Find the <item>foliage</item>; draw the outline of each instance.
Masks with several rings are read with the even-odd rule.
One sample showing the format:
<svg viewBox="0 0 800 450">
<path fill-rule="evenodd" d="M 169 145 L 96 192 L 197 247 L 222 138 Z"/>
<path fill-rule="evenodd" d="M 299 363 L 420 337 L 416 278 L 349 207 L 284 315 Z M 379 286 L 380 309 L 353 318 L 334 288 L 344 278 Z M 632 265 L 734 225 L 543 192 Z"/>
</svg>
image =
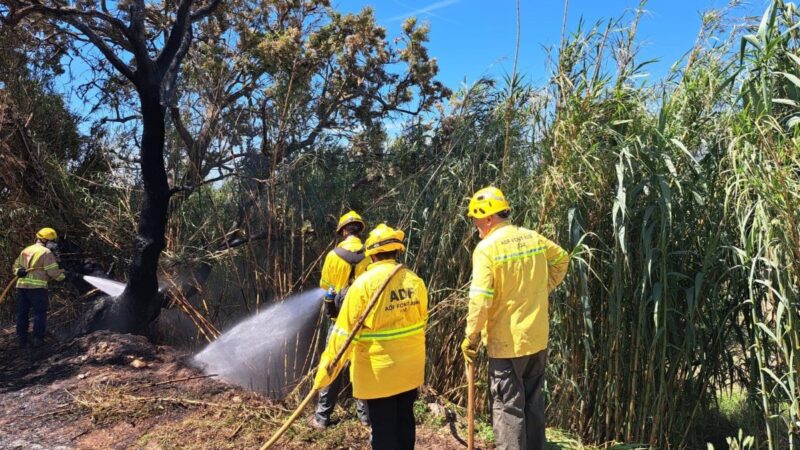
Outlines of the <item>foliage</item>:
<svg viewBox="0 0 800 450">
<path fill-rule="evenodd" d="M 767 10 L 756 37 L 748 36 L 734 53 L 724 40 L 718 48 L 701 41 L 684 67 L 677 66 L 662 86 L 636 84 L 644 65 L 636 62 L 634 40 L 638 11 L 627 24 L 578 30 L 565 41 L 556 58 L 550 85 L 540 88 L 519 84 L 502 91 L 485 81 L 455 95 L 451 112 L 432 127 L 412 126 L 392 144 L 382 160 L 370 163 L 382 176 L 378 185 L 371 185 L 367 217 L 379 217 L 409 230 L 410 250 L 406 258 L 426 280 L 434 297 L 429 331 L 429 384 L 457 400 L 463 395 L 458 343 L 464 315 L 464 288 L 469 276 L 469 252 L 476 242 L 463 216 L 464 198 L 483 184 L 498 183 L 512 199 L 515 222 L 539 229 L 573 251 L 572 268 L 565 286 L 552 296 L 551 361 L 549 414 L 554 425 L 576 431 L 591 441 L 646 442 L 654 446 L 698 446 L 706 430 L 697 429 L 722 388 L 746 386 L 750 408 L 759 408 L 764 419 L 758 435 L 764 446 L 779 448 L 795 445 L 798 408 L 797 367 L 798 222 L 797 195 L 800 191 L 794 116 L 795 62 L 797 13 L 793 6 L 778 1 Z M 505 133 L 505 103 L 516 101 L 509 134 Z M 511 164 L 503 165 L 504 140 L 511 140 Z M 719 30 L 720 16 L 711 15 L 705 30 Z M 479 404 L 485 404 L 485 382 L 481 383 Z"/>
<path fill-rule="evenodd" d="M 800 180 L 799 101 L 798 11 L 792 4 L 774 0 L 758 24 L 746 24 L 745 35 L 727 31 L 724 11 L 707 12 L 697 43 L 660 83 L 640 81 L 647 67 L 636 55 L 636 30 L 642 9 L 612 21 L 580 26 L 551 51 L 551 77 L 543 87 L 511 75 L 504 84 L 485 79 L 454 93 L 439 115 L 412 114 L 396 136 L 385 133 L 380 98 L 407 101 L 422 95 L 404 91 L 404 74 L 420 86 L 434 87 L 435 61 L 405 48 L 391 49 L 369 11 L 341 16 L 321 2 L 233 4 L 209 22 L 209 36 L 242 29 L 241 48 L 219 41 L 205 41 L 182 76 L 177 114 L 195 140 L 208 130 L 210 150 L 204 164 L 214 167 L 227 144 L 236 161 L 231 178 L 209 182 L 212 171 L 202 173 L 200 188 L 189 174 L 191 162 L 177 123 L 168 145 L 174 184 L 188 183 L 190 195 L 174 203 L 163 266 L 169 268 L 197 258 L 214 263 L 214 271 L 197 303 L 213 322 L 223 327 L 265 303 L 316 284 L 321 256 L 333 243 L 335 218 L 350 207 L 360 211 L 371 227 L 383 221 L 406 230 L 409 245 L 403 260 L 427 281 L 431 298 L 427 387 L 453 403 L 466 403 L 459 343 L 463 331 L 471 252 L 478 240 L 464 213 L 467 196 L 488 183 L 498 184 L 511 199 L 514 223 L 537 229 L 572 252 L 571 268 L 565 284 L 551 295 L 551 334 L 547 386 L 549 423 L 581 436 L 581 442 L 641 442 L 656 447 L 703 448 L 705 441 L 722 442 L 739 426 L 757 448 L 796 448 L 800 419 L 798 298 L 800 281 Z M 95 199 L 94 208 L 120 213 L 108 224 L 90 220 L 90 228 L 119 246 L 135 221 L 136 186 L 129 184 L 127 195 L 109 190 Z M 339 122 L 298 148 L 324 121 L 318 113 L 335 103 Z M 230 104 L 216 102 L 214 94 L 249 84 L 254 88 Z M 716 420 L 729 392 L 743 393 L 728 421 Z M 349 103 L 325 97 L 325 85 L 363 96 Z M 410 21 L 403 33 L 408 42 L 424 43 L 425 29 Z M 260 28 L 244 32 L 245 12 L 260 9 Z M 486 373 L 480 370 L 477 405 L 487 405 Z M 408 72 L 390 74 L 391 61 L 407 64 Z M 232 79 L 202 77 L 209 72 L 229 74 Z M 251 245 L 224 247 L 234 237 Z"/>
</svg>

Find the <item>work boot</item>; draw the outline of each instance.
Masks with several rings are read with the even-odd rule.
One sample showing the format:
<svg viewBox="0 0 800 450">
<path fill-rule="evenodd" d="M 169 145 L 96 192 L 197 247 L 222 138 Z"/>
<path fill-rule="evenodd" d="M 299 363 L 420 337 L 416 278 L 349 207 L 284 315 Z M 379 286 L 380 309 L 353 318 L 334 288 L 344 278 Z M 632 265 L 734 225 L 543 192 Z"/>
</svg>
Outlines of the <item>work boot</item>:
<svg viewBox="0 0 800 450">
<path fill-rule="evenodd" d="M 311 428 L 319 430 L 323 430 L 327 428 L 327 424 L 320 423 L 317 419 L 315 414 L 308 417 L 307 423 Z"/>
<path fill-rule="evenodd" d="M 31 344 L 32 348 L 39 348 L 43 346 L 44 344 L 44 342 L 42 338 L 38 337 L 33 337 Z"/>
</svg>

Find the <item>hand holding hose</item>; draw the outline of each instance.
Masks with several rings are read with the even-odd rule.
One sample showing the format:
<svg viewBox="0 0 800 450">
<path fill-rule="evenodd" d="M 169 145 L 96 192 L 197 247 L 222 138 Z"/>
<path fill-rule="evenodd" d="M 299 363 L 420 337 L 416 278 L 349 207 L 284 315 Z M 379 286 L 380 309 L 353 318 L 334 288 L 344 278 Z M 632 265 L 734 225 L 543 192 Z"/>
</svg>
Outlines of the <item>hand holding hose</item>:
<svg viewBox="0 0 800 450">
<path fill-rule="evenodd" d="M 335 320 L 338 315 L 338 312 L 335 303 L 336 292 L 333 287 L 329 287 L 328 291 L 326 293 L 323 298 L 323 300 L 325 307 L 325 313 L 331 320 Z"/>
</svg>

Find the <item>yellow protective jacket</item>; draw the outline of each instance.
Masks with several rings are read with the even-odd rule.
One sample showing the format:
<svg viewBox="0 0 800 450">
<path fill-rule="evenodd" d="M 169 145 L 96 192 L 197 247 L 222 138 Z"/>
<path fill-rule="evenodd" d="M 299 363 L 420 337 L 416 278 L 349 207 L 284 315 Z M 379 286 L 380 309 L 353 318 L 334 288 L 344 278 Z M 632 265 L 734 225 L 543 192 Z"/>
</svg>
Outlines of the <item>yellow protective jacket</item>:
<svg viewBox="0 0 800 450">
<path fill-rule="evenodd" d="M 320 282 L 320 287 L 326 291 L 332 286 L 336 292 L 341 292 L 341 290 L 349 284 L 351 268 L 350 264 L 332 250 L 327 253 L 323 264 Z M 352 252 L 363 250 L 363 246 L 362 241 L 356 236 L 350 235 L 336 246 Z M 369 258 L 365 258 L 355 266 L 354 279 L 364 272 L 369 264 Z"/>
<path fill-rule="evenodd" d="M 65 277 L 63 270 L 59 268 L 58 262 L 52 252 L 42 244 L 36 243 L 24 249 L 14 263 L 12 271 L 15 275 L 19 268 L 25 268 L 28 274 L 24 277 L 18 278 L 16 285 L 17 289 L 28 289 L 47 288 L 49 280 L 63 281 Z"/>
<path fill-rule="evenodd" d="M 369 265 L 368 270 L 356 279 L 348 291 L 336 321 L 332 335 L 321 357 L 314 384 L 315 389 L 325 387 L 335 379 L 346 363 L 350 361 L 350 374 L 353 387 L 353 397 L 361 399 L 372 399 L 389 397 L 421 386 L 424 380 L 425 360 L 425 328 L 427 321 L 427 290 L 423 281 L 409 269 L 403 268 L 393 276 L 365 321 L 363 326 L 332 371 L 328 372 L 327 367 L 341 348 L 365 310 L 374 293 L 379 289 L 397 263 L 393 260 L 384 260 Z"/>
<path fill-rule="evenodd" d="M 534 231 L 502 222 L 489 232 L 476 247 L 473 254 L 473 269 L 466 329 L 466 336 L 475 342 L 481 333 L 489 355 L 493 358 L 510 358 L 534 354 L 547 347 L 549 329 L 548 306 L 548 294 L 563 281 L 569 262 L 569 256 L 562 248 Z"/>
</svg>

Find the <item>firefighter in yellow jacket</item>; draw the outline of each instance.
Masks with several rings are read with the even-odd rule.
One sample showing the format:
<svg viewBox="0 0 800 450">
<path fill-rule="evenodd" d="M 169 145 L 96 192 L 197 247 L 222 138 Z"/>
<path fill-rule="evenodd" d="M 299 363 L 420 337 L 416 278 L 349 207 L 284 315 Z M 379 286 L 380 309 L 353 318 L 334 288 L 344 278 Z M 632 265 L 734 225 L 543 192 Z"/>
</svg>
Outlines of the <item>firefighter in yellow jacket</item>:
<svg viewBox="0 0 800 450">
<path fill-rule="evenodd" d="M 425 328 L 427 320 L 427 290 L 423 281 L 409 269 L 403 267 L 391 278 L 372 309 L 366 317 L 362 328 L 337 364 L 328 371 L 328 367 L 365 311 L 368 303 L 396 266 L 399 253 L 405 250 L 403 232 L 381 224 L 371 231 L 366 242 L 366 255 L 372 260 L 367 271 L 355 280 L 346 295 L 332 335 L 321 358 L 314 384 L 315 388 L 325 387 L 335 379 L 346 363 L 350 362 L 350 373 L 355 398 L 366 400 L 372 430 L 371 443 L 373 449 L 413 449 L 415 440 L 415 427 L 413 404 L 417 396 L 417 388 L 423 384 L 425 365 Z"/>
<path fill-rule="evenodd" d="M 46 318 L 48 306 L 48 294 L 47 289 L 49 280 L 64 281 L 65 275 L 47 244 L 57 239 L 56 231 L 51 228 L 43 228 L 36 233 L 36 242 L 24 249 L 14 263 L 13 268 L 13 274 L 18 278 L 16 283 L 17 317 L 16 333 L 19 346 L 24 347 L 28 344 L 29 312 L 33 311 L 33 338 L 31 344 L 34 348 L 42 345 L 46 329 Z"/>
<path fill-rule="evenodd" d="M 339 218 L 336 231 L 343 239 L 337 246 L 326 255 L 323 265 L 319 287 L 328 292 L 323 299 L 327 316 L 334 322 L 341 304 L 342 293 L 353 281 L 357 277 L 363 273 L 368 265 L 368 261 L 365 257 L 363 244 L 359 236 L 365 227 L 365 223 L 359 214 L 351 210 Z M 331 424 L 331 416 L 335 408 L 341 389 L 346 377 L 340 376 L 319 392 L 318 400 L 314 415 L 309 418 L 308 424 L 317 429 L 325 428 Z M 365 426 L 369 424 L 366 404 L 360 400 L 356 400 L 356 408 L 359 419 Z M 328 331 L 328 340 L 332 334 L 333 323 L 332 321 Z"/>
<path fill-rule="evenodd" d="M 562 248 L 534 231 L 513 225 L 509 222 L 510 207 L 501 190 L 490 186 L 476 192 L 470 200 L 468 216 L 472 218 L 481 238 L 473 253 L 473 264 L 465 338 L 462 344 L 462 350 L 468 363 L 472 365 L 480 340 L 486 345 L 489 361 L 489 379 L 494 433 L 497 449 L 543 449 L 545 445 L 545 408 L 542 390 L 546 362 L 549 326 L 548 309 L 548 294 L 564 280 L 570 258 Z"/>
</svg>

